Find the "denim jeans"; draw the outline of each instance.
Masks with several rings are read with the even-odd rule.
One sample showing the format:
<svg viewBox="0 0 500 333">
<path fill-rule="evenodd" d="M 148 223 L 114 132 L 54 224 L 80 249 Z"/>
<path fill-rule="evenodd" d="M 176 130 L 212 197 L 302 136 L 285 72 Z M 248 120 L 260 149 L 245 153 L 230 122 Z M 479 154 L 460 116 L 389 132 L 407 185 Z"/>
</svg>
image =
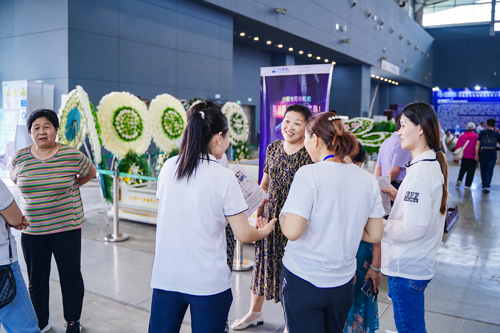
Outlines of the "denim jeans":
<svg viewBox="0 0 500 333">
<path fill-rule="evenodd" d="M 491 182 L 494 169 L 496 161 L 496 153 L 495 155 L 490 157 L 489 156 L 483 157 L 485 156 L 480 156 L 480 164 L 482 183 L 483 188 L 490 187 Z"/>
<path fill-rule="evenodd" d="M 398 333 L 426 333 L 425 322 L 424 292 L 430 280 L 412 280 L 404 278 L 388 276 L 389 292 L 388 296 L 392 299 L 394 313 L 394 317 Z"/>
<path fill-rule="evenodd" d="M 0 310 L 0 320 L 6 332 L 11 333 L 19 332 L 30 333 L 40 333 L 37 318 L 31 302 L 29 294 L 22 275 L 19 264 L 16 260 L 12 265 L 13 274 L 16 281 L 16 296 L 13 301 Z"/>
<path fill-rule="evenodd" d="M 149 333 L 179 333 L 183 319 L 188 306 L 190 307 L 191 319 L 191 327 L 193 333 L 220 333 L 224 331 L 230 307 L 233 299 L 231 289 L 218 294 L 206 296 L 199 296 L 186 294 L 178 292 L 167 291 L 159 289 L 153 289 L 153 295 L 151 307 L 151 313 L 149 325 Z"/>
</svg>

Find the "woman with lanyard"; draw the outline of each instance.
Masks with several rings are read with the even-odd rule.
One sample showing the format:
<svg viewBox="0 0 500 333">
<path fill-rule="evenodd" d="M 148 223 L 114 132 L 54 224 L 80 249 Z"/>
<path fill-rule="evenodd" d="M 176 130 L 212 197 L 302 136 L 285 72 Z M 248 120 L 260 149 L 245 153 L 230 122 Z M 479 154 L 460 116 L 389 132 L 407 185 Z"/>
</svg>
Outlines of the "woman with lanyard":
<svg viewBox="0 0 500 333">
<path fill-rule="evenodd" d="M 282 231 L 289 241 L 286 246 L 281 277 L 281 289 L 286 325 L 290 333 L 307 332 L 342 332 L 353 300 L 353 280 L 356 270 L 356 254 L 361 240 L 377 244 L 383 236 L 382 217 L 384 213 L 379 189 L 376 179 L 369 173 L 353 164 L 350 157 L 358 153 L 358 143 L 354 135 L 346 131 L 340 117 L 330 111 L 313 115 L 308 124 L 304 142 L 307 150 L 315 164 L 303 166 L 297 171 L 280 217 Z"/>
<path fill-rule="evenodd" d="M 232 299 L 232 276 L 227 264 L 225 227 L 229 221 L 236 238 L 242 242 L 250 242 L 264 238 L 273 230 L 275 219 L 265 226 L 261 219 L 256 220 L 261 229 L 251 228 L 244 213 L 248 208 L 234 173 L 217 162 L 229 145 L 228 121 L 220 109 L 207 107 L 196 112 L 188 112 L 188 120 L 181 144 L 179 156 L 167 160 L 161 170 L 158 181 L 157 197 L 159 201 L 155 254 L 151 285 L 153 292 L 149 332 L 179 332 L 187 307 L 190 307 L 192 332 L 223 333 Z"/>
<path fill-rule="evenodd" d="M 384 221 L 384 235 L 382 241 L 382 273 L 388 277 L 389 295 L 393 302 L 395 323 L 399 333 L 417 333 L 426 332 L 425 325 L 424 292 L 435 271 L 435 258 L 440 246 L 443 234 L 448 194 L 447 186 L 448 182 L 447 162 L 444 155 L 440 150 L 439 122 L 436 113 L 431 106 L 425 103 L 413 103 L 403 109 L 401 120 L 401 128 L 398 133 L 401 137 L 401 148 L 411 150 L 413 160 L 407 165 L 407 174 L 398 191 L 393 187 L 383 191 L 389 193 L 395 201 L 388 219 Z"/>
</svg>

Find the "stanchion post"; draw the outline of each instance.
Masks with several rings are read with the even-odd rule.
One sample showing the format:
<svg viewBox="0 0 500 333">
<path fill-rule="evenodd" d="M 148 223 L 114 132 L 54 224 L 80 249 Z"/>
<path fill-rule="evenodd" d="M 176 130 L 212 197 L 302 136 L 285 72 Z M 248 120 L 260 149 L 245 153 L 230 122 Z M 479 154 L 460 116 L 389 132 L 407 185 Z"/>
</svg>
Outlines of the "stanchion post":
<svg viewBox="0 0 500 333">
<path fill-rule="evenodd" d="M 120 233 L 119 230 L 119 179 L 117 165 L 114 169 L 113 182 L 113 205 L 114 209 L 113 224 L 113 234 L 108 234 L 104 237 L 105 241 L 110 242 L 119 242 L 124 241 L 129 239 L 129 235 L 125 233 Z"/>
<path fill-rule="evenodd" d="M 236 240 L 235 253 L 235 259 L 233 265 L 233 271 L 247 271 L 252 269 L 253 267 L 253 262 L 246 260 L 243 259 L 243 245 L 240 241 Z"/>
</svg>

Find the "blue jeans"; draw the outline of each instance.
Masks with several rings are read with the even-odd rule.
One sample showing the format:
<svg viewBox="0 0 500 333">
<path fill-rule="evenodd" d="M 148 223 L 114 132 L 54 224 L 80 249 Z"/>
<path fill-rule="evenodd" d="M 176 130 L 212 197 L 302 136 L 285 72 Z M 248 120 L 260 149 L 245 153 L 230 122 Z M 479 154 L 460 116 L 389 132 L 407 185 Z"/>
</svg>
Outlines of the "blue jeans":
<svg viewBox="0 0 500 333">
<path fill-rule="evenodd" d="M 493 156 L 480 156 L 480 164 L 482 183 L 483 188 L 490 187 L 491 182 L 494 168 L 496 161 L 496 154 Z"/>
<path fill-rule="evenodd" d="M 388 276 L 389 290 L 388 296 L 392 299 L 395 320 L 397 331 L 400 333 L 426 333 L 425 322 L 424 292 L 430 280 L 412 280 L 404 278 Z"/>
<path fill-rule="evenodd" d="M 183 319 L 188 306 L 190 306 L 191 320 L 192 333 L 220 333 L 224 331 L 230 307 L 233 299 L 231 289 L 218 294 L 206 296 L 200 296 L 192 295 L 176 292 L 154 289 L 151 308 L 151 314 L 149 326 L 149 333 L 179 333 Z"/>
<path fill-rule="evenodd" d="M 13 301 L 0 310 L 0 321 L 7 333 L 21 332 L 26 333 L 40 333 L 40 329 L 38 327 L 38 321 L 26 286 L 20 268 L 19 264 L 16 260 L 12 265 L 13 274 L 16 281 L 16 295 Z"/>
</svg>

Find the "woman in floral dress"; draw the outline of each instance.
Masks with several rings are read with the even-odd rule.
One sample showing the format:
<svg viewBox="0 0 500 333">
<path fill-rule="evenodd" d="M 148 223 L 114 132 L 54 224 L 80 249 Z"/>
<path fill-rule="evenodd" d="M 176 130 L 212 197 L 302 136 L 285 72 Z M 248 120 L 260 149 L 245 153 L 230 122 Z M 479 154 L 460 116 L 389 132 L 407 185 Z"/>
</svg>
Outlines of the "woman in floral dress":
<svg viewBox="0 0 500 333">
<path fill-rule="evenodd" d="M 259 209 L 257 215 L 269 218 L 278 218 L 286 199 L 295 174 L 301 166 L 312 163 L 309 155 L 304 147 L 304 139 L 306 124 L 311 115 L 310 109 L 302 105 L 297 104 L 287 107 L 281 129 L 284 140 L 274 141 L 267 147 L 263 178 L 260 186 L 269 194 L 269 201 Z M 272 233 L 267 237 L 256 243 L 255 260 L 251 288 L 252 292 L 250 310 L 242 319 L 236 319 L 230 328 L 237 330 L 241 330 L 253 325 L 263 324 L 262 308 L 264 301 L 273 299 L 276 303 L 280 301 L 279 283 L 282 266 L 282 259 L 287 239 L 282 233 L 279 223 L 277 222 Z"/>
<path fill-rule="evenodd" d="M 354 289 L 354 298 L 344 329 L 344 333 L 371 333 L 379 329 L 378 304 L 375 295 L 367 297 L 361 289 L 367 279 L 371 278 L 376 289 L 381 283 L 381 275 L 380 271 L 381 257 L 381 243 L 373 244 L 361 241 L 356 255 L 357 267 L 353 285 Z M 362 145 L 358 141 L 359 150 L 358 154 L 352 158 L 353 162 L 360 167 L 364 161 L 366 153 Z"/>
</svg>

